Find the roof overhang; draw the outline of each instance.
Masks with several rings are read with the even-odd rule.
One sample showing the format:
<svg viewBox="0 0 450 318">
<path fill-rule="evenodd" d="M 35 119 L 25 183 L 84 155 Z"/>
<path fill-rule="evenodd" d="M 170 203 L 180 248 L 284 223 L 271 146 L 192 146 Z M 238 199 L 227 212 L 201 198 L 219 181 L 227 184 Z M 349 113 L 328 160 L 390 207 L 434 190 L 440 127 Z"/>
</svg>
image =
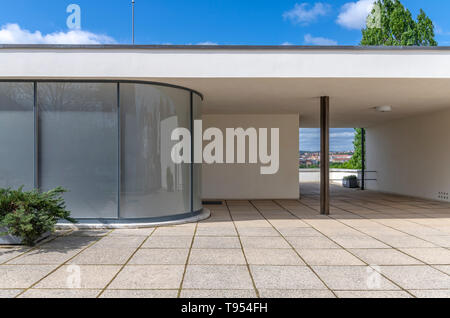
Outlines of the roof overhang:
<svg viewBox="0 0 450 318">
<path fill-rule="evenodd" d="M 122 45 L 82 46 L 0 45 L 0 80 L 13 79 L 120 79 L 159 81 L 187 87 L 201 92 L 205 98 L 205 113 L 299 113 L 302 127 L 313 127 L 318 125 L 319 96 L 327 95 L 331 97 L 331 126 L 336 127 L 365 127 L 389 120 L 442 109 L 450 107 L 450 47 L 314 47 L 292 46 L 126 46 Z M 394 112 L 382 114 L 375 112 L 373 107 L 391 104 Z"/>
</svg>

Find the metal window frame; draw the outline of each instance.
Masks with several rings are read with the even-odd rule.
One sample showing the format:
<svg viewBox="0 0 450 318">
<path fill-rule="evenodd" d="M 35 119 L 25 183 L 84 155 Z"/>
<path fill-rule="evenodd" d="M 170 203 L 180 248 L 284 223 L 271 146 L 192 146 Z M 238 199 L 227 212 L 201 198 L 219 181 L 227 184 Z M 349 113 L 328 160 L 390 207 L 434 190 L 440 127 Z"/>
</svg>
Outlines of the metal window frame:
<svg viewBox="0 0 450 318">
<path fill-rule="evenodd" d="M 166 217 L 177 219 L 179 215 L 183 215 L 187 213 L 192 215 L 196 215 L 201 211 L 194 211 L 194 161 L 193 163 L 194 135 L 193 133 L 194 125 L 193 111 L 194 107 L 194 94 L 197 94 L 203 102 L 204 96 L 199 92 L 189 88 L 177 85 L 159 82 L 136 80 L 107 80 L 85 79 L 0 79 L 0 83 L 33 83 L 33 95 L 34 131 L 34 147 L 33 151 L 34 155 L 34 169 L 33 182 L 36 189 L 40 189 L 39 158 L 39 141 L 40 137 L 39 116 L 38 87 L 38 83 L 99 83 L 97 84 L 105 83 L 116 84 L 117 104 L 117 152 L 118 156 L 117 171 L 118 175 L 117 196 L 117 218 L 109 218 L 101 220 L 136 220 L 131 218 L 122 218 L 120 209 L 121 199 L 122 159 L 121 152 L 122 139 L 121 135 L 122 131 L 121 120 L 121 97 L 120 92 L 121 88 L 121 84 L 135 84 L 166 87 L 184 90 L 189 92 L 190 105 L 189 108 L 191 139 L 190 190 L 189 188 L 190 200 L 190 211 L 180 211 L 180 214 Z M 92 220 L 98 219 L 93 216 Z M 151 216 L 147 219 L 153 219 Z"/>
</svg>

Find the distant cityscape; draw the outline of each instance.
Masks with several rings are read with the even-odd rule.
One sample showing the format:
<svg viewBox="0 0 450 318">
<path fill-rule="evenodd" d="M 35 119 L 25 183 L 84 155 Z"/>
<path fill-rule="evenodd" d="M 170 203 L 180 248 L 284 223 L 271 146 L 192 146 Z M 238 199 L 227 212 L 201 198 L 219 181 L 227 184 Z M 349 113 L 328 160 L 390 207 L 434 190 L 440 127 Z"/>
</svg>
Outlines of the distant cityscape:
<svg viewBox="0 0 450 318">
<path fill-rule="evenodd" d="M 300 151 L 299 164 L 300 168 L 314 168 L 320 166 L 320 152 L 314 151 Z M 337 152 L 332 151 L 330 154 L 330 163 L 341 164 L 350 161 L 354 153 L 353 151 Z"/>
</svg>

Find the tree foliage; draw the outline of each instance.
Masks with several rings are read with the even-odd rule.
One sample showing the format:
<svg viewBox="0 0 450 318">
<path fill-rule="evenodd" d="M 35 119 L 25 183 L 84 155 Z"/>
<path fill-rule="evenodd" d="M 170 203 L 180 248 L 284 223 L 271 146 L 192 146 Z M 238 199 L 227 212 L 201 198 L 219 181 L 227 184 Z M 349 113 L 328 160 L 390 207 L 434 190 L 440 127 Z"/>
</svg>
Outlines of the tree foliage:
<svg viewBox="0 0 450 318">
<path fill-rule="evenodd" d="M 21 238 L 23 243 L 30 246 L 35 244 L 36 240 L 40 238 L 44 233 L 53 231 L 57 222 L 62 219 L 74 223 L 77 221 L 70 217 L 70 213 L 66 208 L 62 194 L 67 191 L 60 187 L 42 193 L 37 190 L 29 191 L 23 191 L 23 186 L 17 190 L 7 189 L 0 189 L 0 227 L 6 228 L 6 232 L 0 235 L 10 234 Z"/>
<path fill-rule="evenodd" d="M 410 11 L 404 7 L 399 0 L 377 0 L 371 13 L 367 19 L 366 27 L 362 31 L 362 39 L 360 44 L 366 46 L 438 46 L 435 39 L 434 26 L 431 20 L 422 9 L 416 20 L 414 20 Z"/>
<path fill-rule="evenodd" d="M 362 128 L 355 128 L 355 134 L 353 143 L 354 147 L 354 153 L 351 159 L 348 163 L 349 167 L 353 169 L 362 169 Z"/>
</svg>

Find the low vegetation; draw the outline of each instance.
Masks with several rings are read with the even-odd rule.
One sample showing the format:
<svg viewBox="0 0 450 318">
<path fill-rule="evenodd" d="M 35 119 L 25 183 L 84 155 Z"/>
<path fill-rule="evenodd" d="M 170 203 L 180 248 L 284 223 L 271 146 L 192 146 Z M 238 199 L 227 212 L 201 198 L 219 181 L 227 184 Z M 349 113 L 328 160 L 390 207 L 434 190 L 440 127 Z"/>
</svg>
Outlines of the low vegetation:
<svg viewBox="0 0 450 318">
<path fill-rule="evenodd" d="M 4 236 L 9 234 L 21 238 L 23 243 L 30 246 L 34 245 L 39 238 L 46 233 L 54 231 L 56 223 L 60 220 L 66 220 L 72 223 L 77 223 L 74 219 L 70 217 L 70 213 L 66 208 L 64 200 L 61 196 L 67 191 L 60 187 L 54 189 L 47 192 L 41 192 L 37 190 L 27 191 L 23 191 L 23 186 L 17 190 L 7 189 L 0 189 L 0 227 L 5 229 L 6 232 L 0 234 Z"/>
</svg>

